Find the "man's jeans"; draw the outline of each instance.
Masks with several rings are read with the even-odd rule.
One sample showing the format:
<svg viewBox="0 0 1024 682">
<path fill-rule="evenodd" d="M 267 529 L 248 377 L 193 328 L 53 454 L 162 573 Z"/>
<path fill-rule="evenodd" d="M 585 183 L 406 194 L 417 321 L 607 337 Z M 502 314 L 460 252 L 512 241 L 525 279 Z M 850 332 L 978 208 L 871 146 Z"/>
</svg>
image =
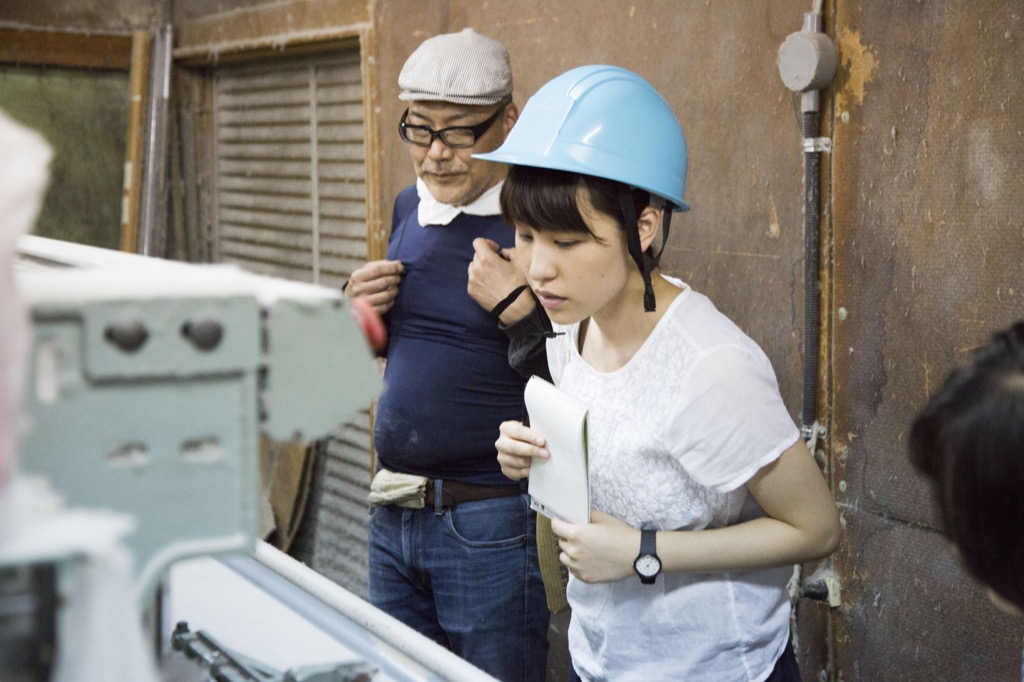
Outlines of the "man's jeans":
<svg viewBox="0 0 1024 682">
<path fill-rule="evenodd" d="M 464 503 L 449 509 L 409 509 L 391 505 L 370 508 L 369 532 L 369 599 L 374 605 L 502 681 L 541 681 L 545 679 L 549 614 L 538 564 L 535 537 L 536 514 L 530 510 L 528 494 Z"/>
</svg>

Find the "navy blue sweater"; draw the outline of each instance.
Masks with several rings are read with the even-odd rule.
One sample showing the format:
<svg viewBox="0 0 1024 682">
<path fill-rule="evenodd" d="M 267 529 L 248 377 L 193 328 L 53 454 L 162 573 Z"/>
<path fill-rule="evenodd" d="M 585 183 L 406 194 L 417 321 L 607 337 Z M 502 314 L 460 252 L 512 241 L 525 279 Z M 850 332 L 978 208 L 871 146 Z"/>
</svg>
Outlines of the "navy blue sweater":
<svg viewBox="0 0 1024 682">
<path fill-rule="evenodd" d="M 525 380 L 508 365 L 508 337 L 499 329 L 497 321 L 467 294 L 468 267 L 474 255 L 472 240 L 484 236 L 506 247 L 514 244 L 514 233 L 499 216 L 477 216 L 461 214 L 449 225 L 422 227 L 417 216 L 418 199 L 414 185 L 402 191 L 395 201 L 388 259 L 402 261 L 406 270 L 394 305 L 385 318 L 389 335 L 384 385 L 375 422 L 374 441 L 381 466 L 396 471 L 487 485 L 512 485 L 512 481 L 500 473 L 494 444 L 501 421 L 521 418 Z"/>
</svg>

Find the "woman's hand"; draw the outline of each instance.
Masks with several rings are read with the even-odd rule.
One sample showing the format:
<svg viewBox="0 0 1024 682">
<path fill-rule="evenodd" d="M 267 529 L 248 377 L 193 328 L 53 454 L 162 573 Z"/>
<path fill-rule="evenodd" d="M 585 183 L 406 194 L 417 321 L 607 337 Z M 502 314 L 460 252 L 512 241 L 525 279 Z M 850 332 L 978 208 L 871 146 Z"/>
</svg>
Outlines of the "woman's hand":
<svg viewBox="0 0 1024 682">
<path fill-rule="evenodd" d="M 500 435 L 495 444 L 498 452 L 497 458 L 503 474 L 514 481 L 528 477 L 531 464 L 534 458 L 549 458 L 550 454 L 546 447 L 546 441 L 535 431 L 517 421 L 505 421 L 500 426 Z"/>
<path fill-rule="evenodd" d="M 571 524 L 559 519 L 552 519 L 552 531 L 557 538 L 561 551 L 559 559 L 575 577 L 586 583 L 612 582 L 635 576 L 633 562 L 639 552 L 640 540 L 640 531 L 609 515 L 596 510 L 591 510 L 591 524 Z"/>
</svg>

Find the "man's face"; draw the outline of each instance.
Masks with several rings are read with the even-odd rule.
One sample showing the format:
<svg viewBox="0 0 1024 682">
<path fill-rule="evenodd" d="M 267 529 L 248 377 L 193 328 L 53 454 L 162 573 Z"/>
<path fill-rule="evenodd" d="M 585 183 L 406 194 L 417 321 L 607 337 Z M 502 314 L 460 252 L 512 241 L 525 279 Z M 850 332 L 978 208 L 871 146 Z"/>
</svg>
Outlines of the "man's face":
<svg viewBox="0 0 1024 682">
<path fill-rule="evenodd" d="M 471 158 L 472 154 L 489 152 L 499 148 L 518 117 L 518 110 L 513 103 L 509 103 L 502 114 L 487 131 L 480 135 L 473 146 L 464 148 L 449 148 L 439 137 L 435 137 L 429 147 L 408 144 L 417 176 L 421 179 L 438 202 L 456 206 L 466 206 L 503 179 L 506 173 L 506 165 Z M 440 102 L 412 102 L 406 120 L 409 125 L 426 126 L 436 131 L 453 126 L 472 126 L 487 120 L 502 105 L 471 106 Z"/>
</svg>

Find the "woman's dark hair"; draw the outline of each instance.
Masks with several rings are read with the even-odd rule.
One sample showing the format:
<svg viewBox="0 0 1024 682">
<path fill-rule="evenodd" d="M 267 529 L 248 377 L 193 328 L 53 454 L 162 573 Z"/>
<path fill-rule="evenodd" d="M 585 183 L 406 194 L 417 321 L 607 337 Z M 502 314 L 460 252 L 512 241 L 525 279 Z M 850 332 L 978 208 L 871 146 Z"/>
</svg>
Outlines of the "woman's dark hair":
<svg viewBox="0 0 1024 682">
<path fill-rule="evenodd" d="M 632 188 L 615 181 L 576 173 L 526 166 L 511 166 L 500 195 L 502 212 L 509 225 L 523 225 L 539 231 L 560 231 L 588 233 L 594 236 L 581 215 L 577 202 L 578 189 L 585 189 L 591 204 L 596 210 L 612 217 L 624 230 L 624 219 L 618 198 L 623 189 L 629 192 L 637 216 L 651 202 L 651 196 L 648 191 Z"/>
<path fill-rule="evenodd" d="M 1024 320 L 997 334 L 979 350 L 970 364 L 951 373 L 939 392 L 933 396 L 913 422 L 909 441 L 910 459 L 917 470 L 930 480 L 945 532 L 959 550 L 970 573 L 1002 597 L 1024 610 Z"/>
</svg>

